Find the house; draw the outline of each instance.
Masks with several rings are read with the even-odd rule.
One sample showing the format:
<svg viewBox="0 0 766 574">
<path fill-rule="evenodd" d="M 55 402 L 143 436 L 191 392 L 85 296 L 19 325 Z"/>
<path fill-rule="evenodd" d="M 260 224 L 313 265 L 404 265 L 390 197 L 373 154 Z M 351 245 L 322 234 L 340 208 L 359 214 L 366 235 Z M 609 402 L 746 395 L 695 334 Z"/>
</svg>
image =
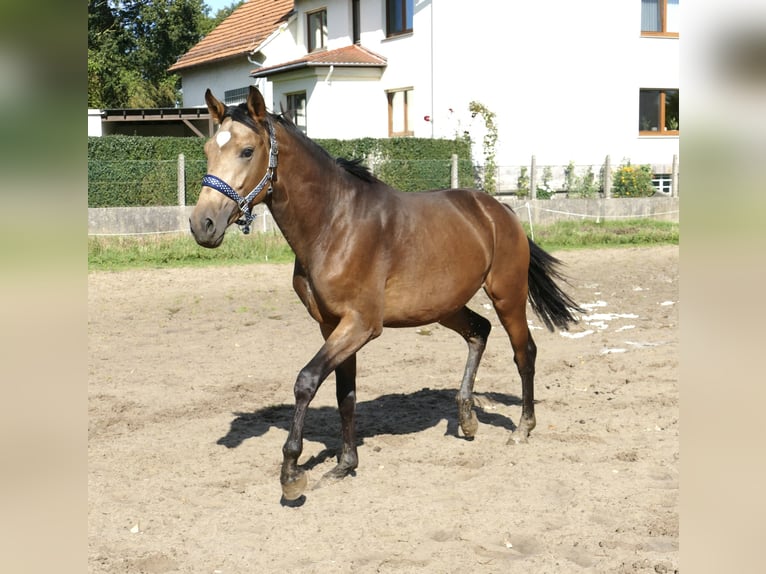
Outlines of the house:
<svg viewBox="0 0 766 574">
<path fill-rule="evenodd" d="M 608 154 L 616 165 L 626 158 L 634 162 L 668 167 L 679 146 L 679 0 L 648 0 L 624 2 L 609 0 L 528 2 L 401 0 L 248 0 L 169 69 L 182 76 L 184 107 L 204 106 L 204 92 L 208 87 L 227 104 L 242 101 L 250 84 L 258 85 L 274 111 L 286 111 L 311 138 L 395 137 L 400 136 L 451 138 L 469 133 L 481 160 L 483 136 L 487 129 L 482 114 L 472 113 L 469 106 L 475 101 L 494 114 L 498 137 L 494 152 L 496 166 L 527 166 L 534 154 L 538 165 L 601 165 Z"/>
</svg>

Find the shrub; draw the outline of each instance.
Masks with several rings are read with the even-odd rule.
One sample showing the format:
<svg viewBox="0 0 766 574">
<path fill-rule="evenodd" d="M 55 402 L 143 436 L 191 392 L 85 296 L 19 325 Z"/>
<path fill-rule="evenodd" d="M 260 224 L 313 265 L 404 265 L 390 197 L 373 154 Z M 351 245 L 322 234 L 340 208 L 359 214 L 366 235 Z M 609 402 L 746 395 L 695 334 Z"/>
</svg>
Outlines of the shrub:
<svg viewBox="0 0 766 574">
<path fill-rule="evenodd" d="M 542 186 L 538 186 L 536 190 L 536 195 L 537 199 L 550 199 L 556 192 L 551 188 L 550 183 L 552 179 L 552 170 L 550 166 L 546 166 L 543 170 L 542 177 Z"/>
<path fill-rule="evenodd" d="M 528 169 L 525 165 L 520 168 L 520 173 L 517 179 L 517 187 L 516 194 L 519 198 L 523 198 L 529 196 L 530 184 L 530 178 L 528 174 Z"/>
<path fill-rule="evenodd" d="M 565 190 L 569 197 L 580 198 L 593 198 L 599 193 L 600 189 L 599 183 L 596 179 L 595 175 L 591 166 L 588 167 L 585 173 L 581 176 L 577 176 L 574 162 L 570 161 L 565 170 Z"/>
<path fill-rule="evenodd" d="M 648 197 L 654 194 L 655 190 L 652 181 L 653 175 L 651 166 L 647 165 L 643 165 L 633 166 L 629 161 L 621 166 L 613 173 L 612 190 L 613 197 Z"/>
<path fill-rule="evenodd" d="M 206 170 L 206 163 L 203 147 L 206 140 L 201 138 L 120 136 L 88 137 L 88 207 L 160 206 L 177 204 L 177 157 L 182 152 L 185 156 L 185 201 L 188 206 L 196 203 L 200 189 L 200 182 Z M 450 187 L 451 155 L 457 153 L 459 164 L 459 186 L 474 187 L 470 142 L 465 139 L 446 140 L 411 138 L 374 139 L 361 138 L 353 140 L 317 140 L 332 156 L 364 160 L 375 175 L 390 185 L 403 191 L 416 191 Z"/>
</svg>

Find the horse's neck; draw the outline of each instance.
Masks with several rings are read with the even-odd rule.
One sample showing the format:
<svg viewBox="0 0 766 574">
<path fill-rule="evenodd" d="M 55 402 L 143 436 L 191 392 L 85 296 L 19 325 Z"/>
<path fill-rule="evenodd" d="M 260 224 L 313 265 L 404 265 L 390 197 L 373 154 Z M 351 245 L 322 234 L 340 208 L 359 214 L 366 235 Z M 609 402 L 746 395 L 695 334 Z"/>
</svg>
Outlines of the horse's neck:
<svg viewBox="0 0 766 574">
<path fill-rule="evenodd" d="M 337 215 L 337 211 L 347 205 L 354 191 L 341 181 L 343 176 L 332 158 L 319 154 L 307 147 L 306 143 L 299 141 L 280 149 L 276 181 L 273 182 L 273 192 L 266 202 L 275 221 L 298 258 L 303 259 L 307 257 L 311 249 L 323 232 L 327 231 L 329 222 Z"/>
</svg>

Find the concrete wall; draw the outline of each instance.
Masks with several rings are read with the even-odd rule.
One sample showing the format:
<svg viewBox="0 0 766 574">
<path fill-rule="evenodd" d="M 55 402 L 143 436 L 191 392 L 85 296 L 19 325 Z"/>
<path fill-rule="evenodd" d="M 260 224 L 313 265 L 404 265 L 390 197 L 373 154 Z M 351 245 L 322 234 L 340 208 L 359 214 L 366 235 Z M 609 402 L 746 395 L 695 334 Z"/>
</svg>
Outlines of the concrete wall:
<svg viewBox="0 0 766 574">
<path fill-rule="evenodd" d="M 514 197 L 499 197 L 501 201 L 511 206 L 523 221 L 529 221 L 531 215 L 532 225 L 552 223 L 564 219 L 592 219 L 596 220 L 649 217 L 659 220 L 679 222 L 679 198 L 659 197 L 628 199 L 585 199 L 518 200 Z M 162 207 L 124 208 L 88 208 L 88 234 L 93 236 L 106 235 L 148 235 L 172 233 L 189 233 L 188 217 L 194 207 Z M 252 232 L 279 231 L 268 211 L 263 205 L 258 205 L 253 209 L 257 216 L 252 225 Z"/>
</svg>

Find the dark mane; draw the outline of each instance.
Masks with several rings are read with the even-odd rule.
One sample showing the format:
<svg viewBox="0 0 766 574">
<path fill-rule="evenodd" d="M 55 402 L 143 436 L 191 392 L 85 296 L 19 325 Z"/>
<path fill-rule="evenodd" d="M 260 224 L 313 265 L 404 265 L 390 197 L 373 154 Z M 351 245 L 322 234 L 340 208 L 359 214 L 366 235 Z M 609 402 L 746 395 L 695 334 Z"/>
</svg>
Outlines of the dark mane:
<svg viewBox="0 0 766 574">
<path fill-rule="evenodd" d="M 368 183 L 377 183 L 381 181 L 374 176 L 366 166 L 364 166 L 361 159 L 334 158 L 321 146 L 310 138 L 302 131 L 301 131 L 285 114 L 272 116 L 275 121 L 288 129 L 295 135 L 300 138 L 311 147 L 324 155 L 335 163 L 339 167 L 348 173 Z"/>
<path fill-rule="evenodd" d="M 257 132 L 260 131 L 258 126 L 248 113 L 247 107 L 246 103 L 240 103 L 239 105 L 233 106 L 226 106 L 222 120 L 229 117 L 234 121 L 244 124 Z"/>
<path fill-rule="evenodd" d="M 378 183 L 380 180 L 372 174 L 368 167 L 363 164 L 361 159 L 355 159 L 351 160 L 344 158 L 336 158 L 336 164 L 349 173 L 368 183 Z"/>
</svg>

